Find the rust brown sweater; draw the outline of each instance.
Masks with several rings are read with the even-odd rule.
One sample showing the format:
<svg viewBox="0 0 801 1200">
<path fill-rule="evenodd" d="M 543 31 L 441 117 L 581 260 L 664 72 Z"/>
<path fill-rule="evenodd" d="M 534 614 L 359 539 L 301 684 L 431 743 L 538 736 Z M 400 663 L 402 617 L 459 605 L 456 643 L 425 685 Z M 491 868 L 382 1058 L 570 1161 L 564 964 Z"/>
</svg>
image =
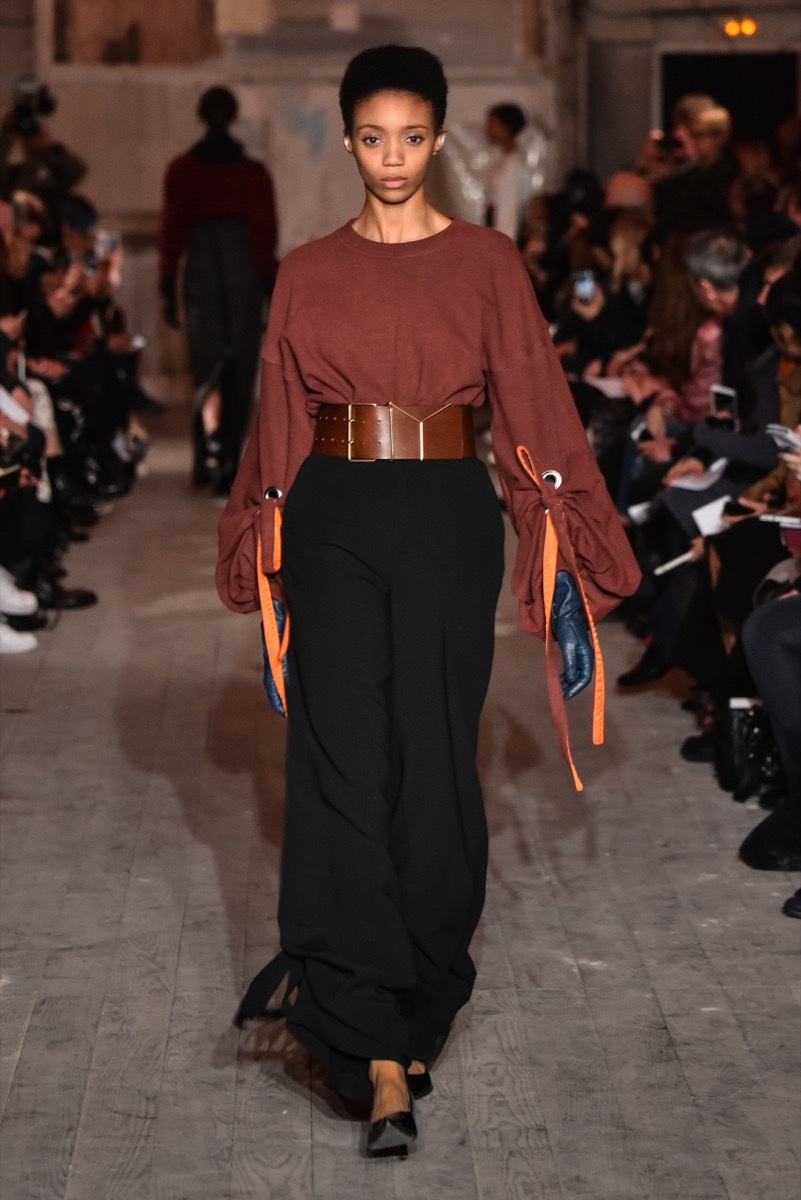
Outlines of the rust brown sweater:
<svg viewBox="0 0 801 1200">
<path fill-rule="evenodd" d="M 219 525 L 220 551 L 216 584 L 222 601 L 234 611 L 251 612 L 259 607 L 256 561 L 257 533 L 261 531 L 264 563 L 271 567 L 275 500 L 264 497 L 268 488 L 280 488 L 282 506 L 299 466 L 311 451 L 316 413 L 321 403 L 396 403 L 400 405 L 480 405 L 490 399 L 493 444 L 507 507 L 520 542 L 512 580 L 523 627 L 544 636 L 541 570 L 545 507 L 552 508 L 561 532 L 569 532 L 593 616 L 599 619 L 635 588 L 640 576 L 624 533 L 595 462 L 529 280 L 513 242 L 498 232 L 455 219 L 444 231 L 423 240 L 387 245 L 362 238 L 348 225 L 287 255 L 279 270 L 262 357 L 261 396 L 257 421 Z M 515 457 L 518 445 L 526 445 L 540 474 L 554 468 L 564 479 L 558 490 L 546 482 L 541 492 L 526 476 Z"/>
</svg>

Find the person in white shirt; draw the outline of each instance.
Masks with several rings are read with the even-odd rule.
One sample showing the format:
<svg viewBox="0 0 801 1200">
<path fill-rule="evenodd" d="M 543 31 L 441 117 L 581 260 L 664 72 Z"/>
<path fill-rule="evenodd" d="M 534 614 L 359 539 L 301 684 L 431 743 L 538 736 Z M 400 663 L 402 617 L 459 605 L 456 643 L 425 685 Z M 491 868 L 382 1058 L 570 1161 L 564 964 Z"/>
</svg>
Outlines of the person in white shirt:
<svg viewBox="0 0 801 1200">
<path fill-rule="evenodd" d="M 486 199 L 485 224 L 498 230 L 518 242 L 522 219 L 531 193 L 524 158 L 518 139 L 527 123 L 527 119 L 522 109 L 513 102 L 495 105 L 487 112 L 485 129 L 486 137 L 498 152 L 489 176 Z"/>
</svg>

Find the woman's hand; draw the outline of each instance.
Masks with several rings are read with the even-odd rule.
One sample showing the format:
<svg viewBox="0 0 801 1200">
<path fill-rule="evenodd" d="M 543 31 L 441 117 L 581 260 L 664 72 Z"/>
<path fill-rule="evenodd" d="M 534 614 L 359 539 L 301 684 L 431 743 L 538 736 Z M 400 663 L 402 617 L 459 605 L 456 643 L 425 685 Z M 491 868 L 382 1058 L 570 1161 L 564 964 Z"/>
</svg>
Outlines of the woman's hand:
<svg viewBox="0 0 801 1200">
<path fill-rule="evenodd" d="M 655 436 L 652 440 L 638 442 L 637 447 L 642 456 L 648 461 L 655 464 L 671 463 L 673 456 L 672 452 L 676 440 L 665 436 Z M 665 476 L 666 483 L 669 476 Z"/>
<path fill-rule="evenodd" d="M 690 477 L 699 477 L 703 475 L 706 469 L 703 463 L 699 459 L 692 456 L 688 456 L 679 460 L 667 473 L 664 478 L 663 482 L 668 485 L 678 479 Z"/>
<path fill-rule="evenodd" d="M 638 359 L 619 364 L 618 372 L 626 394 L 635 404 L 639 405 L 648 398 L 654 395 L 658 388 L 658 382 L 646 364 Z"/>
<path fill-rule="evenodd" d="M 576 353 L 577 345 L 575 339 L 571 339 L 562 342 L 556 343 L 554 347 L 557 355 L 561 360 Z"/>
<path fill-rule="evenodd" d="M 607 377 L 617 376 L 622 374 L 625 367 L 631 363 L 643 353 L 646 348 L 644 343 L 642 342 L 634 346 L 619 350 L 612 355 L 608 362 L 606 371 Z"/>
<path fill-rule="evenodd" d="M 569 699 L 576 695 L 590 683 L 594 668 L 594 652 L 578 589 L 572 575 L 565 570 L 557 571 L 552 611 L 554 635 L 561 650 L 564 668 L 560 681 L 564 698 Z"/>
<path fill-rule="evenodd" d="M 779 456 L 784 462 L 795 479 L 801 482 L 801 451 L 787 452 L 783 453 Z"/>
<path fill-rule="evenodd" d="M 34 373 L 52 379 L 57 379 L 68 373 L 69 368 L 57 360 L 44 357 L 28 358 L 28 366 Z"/>
<path fill-rule="evenodd" d="M 749 519 L 753 516 L 757 516 L 768 512 L 769 506 L 767 502 L 762 500 L 754 500 L 741 495 L 737 501 L 740 505 L 749 509 L 751 513 L 738 515 L 722 514 L 724 522 L 728 525 L 733 525 L 743 520 Z"/>
<path fill-rule="evenodd" d="M 53 314 L 57 319 L 61 319 L 71 314 L 76 305 L 77 297 L 66 287 L 62 285 L 51 292 L 47 299 L 48 306 Z"/>
<path fill-rule="evenodd" d="M 12 342 L 17 342 L 23 332 L 25 321 L 25 315 L 9 313 L 0 317 L 0 331 Z"/>
</svg>

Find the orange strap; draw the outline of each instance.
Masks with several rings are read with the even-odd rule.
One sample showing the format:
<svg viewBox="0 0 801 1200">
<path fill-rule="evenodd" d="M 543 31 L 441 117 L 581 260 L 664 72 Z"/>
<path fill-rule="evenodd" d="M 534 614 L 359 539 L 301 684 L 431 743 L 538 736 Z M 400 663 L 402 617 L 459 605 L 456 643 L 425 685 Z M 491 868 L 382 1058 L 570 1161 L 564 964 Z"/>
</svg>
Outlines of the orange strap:
<svg viewBox="0 0 801 1200">
<path fill-rule="evenodd" d="M 572 776 L 577 791 L 583 791 L 583 785 L 577 772 L 570 749 L 566 708 L 559 678 L 559 667 L 554 651 L 554 640 L 552 634 L 552 609 L 560 546 L 554 521 L 550 511 L 546 509 L 542 575 L 545 618 L 546 679 L 550 705 L 561 750 Z M 588 604 L 584 586 L 567 530 L 565 529 L 566 545 L 561 547 L 563 555 L 569 565 L 581 595 L 595 654 L 592 741 L 596 746 L 604 743 L 605 680 L 603 660 L 596 625 Z M 542 484 L 529 451 L 525 446 L 517 446 L 517 455 L 523 469 L 542 493 Z"/>
<path fill-rule="evenodd" d="M 258 535 L 257 550 L 257 573 L 260 605 L 264 631 L 264 638 L 271 672 L 286 714 L 288 711 L 283 666 L 289 643 L 290 621 L 287 612 L 284 626 L 283 637 L 279 636 L 278 628 L 268 581 L 263 569 L 262 542 Z M 274 512 L 273 571 L 278 571 L 281 566 L 281 513 L 276 505 Z"/>
</svg>

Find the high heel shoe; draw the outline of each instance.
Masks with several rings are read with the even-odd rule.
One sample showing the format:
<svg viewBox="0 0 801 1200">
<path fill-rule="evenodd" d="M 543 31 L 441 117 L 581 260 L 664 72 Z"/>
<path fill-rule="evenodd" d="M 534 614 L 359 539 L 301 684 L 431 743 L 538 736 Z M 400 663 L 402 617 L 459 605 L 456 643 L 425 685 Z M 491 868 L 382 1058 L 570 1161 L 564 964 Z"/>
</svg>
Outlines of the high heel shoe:
<svg viewBox="0 0 801 1200">
<path fill-rule="evenodd" d="M 412 1074 L 407 1072 L 406 1077 L 407 1086 L 412 1097 L 416 1101 L 426 1097 L 433 1092 L 433 1085 L 430 1074 L 427 1069 L 425 1072 Z"/>
<path fill-rule="evenodd" d="M 367 1144 L 367 1153 L 376 1154 L 393 1151 L 404 1157 L 417 1137 L 417 1128 L 413 1113 L 413 1099 L 410 1091 L 409 1096 L 409 1109 L 395 1113 L 371 1122 L 368 1133 Z"/>
</svg>

